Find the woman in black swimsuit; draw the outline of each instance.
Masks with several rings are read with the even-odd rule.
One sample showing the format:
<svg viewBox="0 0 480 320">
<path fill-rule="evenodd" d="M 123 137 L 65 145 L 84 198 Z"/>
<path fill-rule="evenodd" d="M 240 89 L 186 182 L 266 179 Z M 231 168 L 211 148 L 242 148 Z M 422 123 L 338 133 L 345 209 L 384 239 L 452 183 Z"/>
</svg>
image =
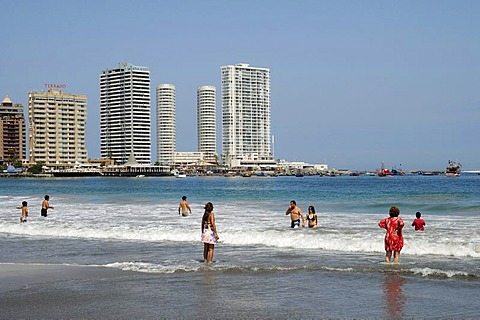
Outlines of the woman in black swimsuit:
<svg viewBox="0 0 480 320">
<path fill-rule="evenodd" d="M 316 215 L 314 206 L 309 206 L 308 209 L 308 213 L 306 216 L 306 218 L 308 222 L 308 227 L 311 228 L 316 228 L 317 226 L 317 213 Z"/>
</svg>

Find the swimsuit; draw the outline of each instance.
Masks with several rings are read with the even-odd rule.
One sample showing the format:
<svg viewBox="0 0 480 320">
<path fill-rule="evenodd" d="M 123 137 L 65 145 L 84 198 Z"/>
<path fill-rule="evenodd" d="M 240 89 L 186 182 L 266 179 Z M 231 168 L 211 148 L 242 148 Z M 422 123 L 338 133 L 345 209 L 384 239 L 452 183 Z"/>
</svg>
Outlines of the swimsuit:
<svg viewBox="0 0 480 320">
<path fill-rule="evenodd" d="M 296 226 L 300 227 L 300 219 L 296 219 L 298 220 L 292 220 L 291 223 L 291 228 L 294 228 Z"/>
<path fill-rule="evenodd" d="M 307 219 L 309 222 L 309 227 L 314 227 L 317 223 L 316 219 L 316 215 L 314 214 L 313 213 L 311 219 L 309 214 L 308 216 L 307 214 Z M 314 223 L 313 225 L 310 225 L 310 221 Z"/>
<path fill-rule="evenodd" d="M 47 217 L 47 209 L 46 208 L 42 208 L 41 211 L 41 216 L 46 217 Z"/>
<path fill-rule="evenodd" d="M 215 235 L 215 232 L 211 229 L 211 225 L 209 223 L 205 223 L 204 226 L 201 239 L 202 239 L 202 242 L 208 244 L 215 244 L 217 243 L 217 239 Z"/>
<path fill-rule="evenodd" d="M 182 216 L 185 217 L 189 216 L 190 214 L 188 210 L 183 211 L 182 209 Z"/>
</svg>

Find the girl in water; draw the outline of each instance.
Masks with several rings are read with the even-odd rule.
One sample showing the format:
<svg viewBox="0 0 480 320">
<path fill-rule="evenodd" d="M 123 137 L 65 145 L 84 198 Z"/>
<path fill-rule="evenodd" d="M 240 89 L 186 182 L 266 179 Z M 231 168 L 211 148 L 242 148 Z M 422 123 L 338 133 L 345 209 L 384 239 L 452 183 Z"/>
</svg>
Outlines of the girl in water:
<svg viewBox="0 0 480 320">
<path fill-rule="evenodd" d="M 314 206 L 309 206 L 308 209 L 308 213 L 306 217 L 306 219 L 308 223 L 308 227 L 311 228 L 317 228 L 317 221 L 318 223 L 317 217 L 317 213 L 316 215 Z"/>
<path fill-rule="evenodd" d="M 202 220 L 202 235 L 201 239 L 204 244 L 204 263 L 212 263 L 213 259 L 214 250 L 214 246 L 218 241 L 219 237 L 216 229 L 214 213 L 213 212 L 213 203 L 209 202 L 204 207 L 205 211 Z"/>
</svg>

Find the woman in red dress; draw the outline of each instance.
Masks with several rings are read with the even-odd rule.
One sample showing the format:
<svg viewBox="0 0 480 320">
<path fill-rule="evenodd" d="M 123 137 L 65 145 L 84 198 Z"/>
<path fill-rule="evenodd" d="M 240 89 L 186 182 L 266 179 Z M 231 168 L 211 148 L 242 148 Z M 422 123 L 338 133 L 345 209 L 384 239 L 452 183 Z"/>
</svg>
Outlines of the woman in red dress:
<svg viewBox="0 0 480 320">
<path fill-rule="evenodd" d="M 404 243 L 402 232 L 402 228 L 404 227 L 404 223 L 402 219 L 398 217 L 400 213 L 399 207 L 392 206 L 389 211 L 389 218 L 385 218 L 378 223 L 379 227 L 387 230 L 385 237 L 385 252 L 386 250 L 385 262 L 389 263 L 391 261 L 392 253 L 393 253 L 394 262 L 399 263 L 400 252 L 403 247 Z"/>
</svg>

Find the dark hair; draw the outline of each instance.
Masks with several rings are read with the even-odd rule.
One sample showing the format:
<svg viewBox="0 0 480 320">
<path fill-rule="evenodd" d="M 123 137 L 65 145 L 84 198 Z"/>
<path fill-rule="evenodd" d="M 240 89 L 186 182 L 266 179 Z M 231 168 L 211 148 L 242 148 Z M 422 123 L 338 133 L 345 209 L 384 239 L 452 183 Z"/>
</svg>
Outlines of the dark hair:
<svg viewBox="0 0 480 320">
<path fill-rule="evenodd" d="M 310 213 L 310 209 L 312 212 L 313 213 L 315 213 L 315 209 L 314 206 L 309 206 L 308 209 Z"/>
<path fill-rule="evenodd" d="M 290 203 L 294 203 L 292 204 L 296 205 L 296 201 L 295 200 L 291 200 Z"/>
<path fill-rule="evenodd" d="M 49 200 L 49 195 L 45 195 L 44 198 L 45 200 Z"/>
<path fill-rule="evenodd" d="M 209 202 L 205 205 L 204 210 L 205 208 L 205 213 L 211 213 L 213 211 L 213 207 L 214 208 L 212 203 L 210 202 Z"/>
<path fill-rule="evenodd" d="M 416 218 L 420 218 L 421 217 L 421 213 L 420 212 L 416 212 Z"/>
<path fill-rule="evenodd" d="M 188 198 L 186 196 L 182 196 L 182 200 L 186 200 Z"/>
<path fill-rule="evenodd" d="M 28 201 L 23 201 L 22 204 L 23 207 L 26 207 L 28 203 L 26 202 Z"/>
<path fill-rule="evenodd" d="M 392 206 L 389 211 L 390 218 L 391 217 L 398 217 L 400 213 L 400 211 L 398 207 L 394 206 Z"/>
</svg>

